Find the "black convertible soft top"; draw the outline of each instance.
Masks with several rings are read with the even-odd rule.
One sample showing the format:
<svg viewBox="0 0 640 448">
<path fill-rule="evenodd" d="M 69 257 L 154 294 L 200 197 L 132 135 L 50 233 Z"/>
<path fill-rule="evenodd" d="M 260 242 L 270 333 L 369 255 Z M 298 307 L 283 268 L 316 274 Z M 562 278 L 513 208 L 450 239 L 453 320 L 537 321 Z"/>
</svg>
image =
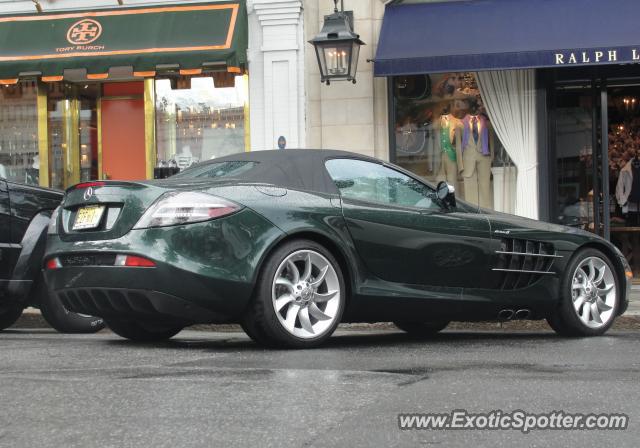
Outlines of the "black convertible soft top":
<svg viewBox="0 0 640 448">
<path fill-rule="evenodd" d="M 326 160 L 334 158 L 347 158 L 363 160 L 381 164 L 381 160 L 346 151 L 307 149 L 286 149 L 284 150 L 273 150 L 255 151 L 235 154 L 214 159 L 198 164 L 198 168 L 211 164 L 232 161 L 250 161 L 257 162 L 256 167 L 243 173 L 239 181 L 264 183 L 293 189 L 336 194 L 338 190 L 328 174 L 324 164 Z"/>
</svg>

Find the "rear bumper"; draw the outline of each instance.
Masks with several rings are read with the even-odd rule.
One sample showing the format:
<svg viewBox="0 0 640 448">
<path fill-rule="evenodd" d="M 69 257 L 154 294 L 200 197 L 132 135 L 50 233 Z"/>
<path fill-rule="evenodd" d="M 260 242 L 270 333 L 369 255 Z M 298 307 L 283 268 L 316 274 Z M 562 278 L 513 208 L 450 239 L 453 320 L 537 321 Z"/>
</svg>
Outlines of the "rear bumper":
<svg viewBox="0 0 640 448">
<path fill-rule="evenodd" d="M 255 212 L 246 209 L 228 217 L 201 223 L 161 228 L 131 230 L 121 238 L 110 240 L 64 241 L 57 235 L 49 235 L 44 262 L 54 257 L 64 260 L 68 256 L 81 260 L 88 254 L 101 255 L 137 255 L 153 261 L 156 267 L 127 267 L 84 262 L 69 264 L 57 269 L 47 269 L 44 273 L 48 288 L 57 295 L 74 311 L 106 318 L 157 320 L 167 321 L 172 319 L 181 323 L 217 323 L 237 320 L 249 303 L 260 262 L 271 244 L 283 235 L 280 230 Z"/>
<path fill-rule="evenodd" d="M 228 317 L 213 312 L 176 297 L 155 291 L 106 288 L 99 289 L 93 288 L 70 288 L 57 291 L 57 296 L 66 309 L 74 312 L 109 318 L 126 318 L 138 321 L 148 321 L 173 323 L 178 322 L 185 324 L 217 322 L 225 321 Z"/>
<path fill-rule="evenodd" d="M 159 264 L 153 268 L 102 266 L 76 267 L 66 267 L 45 271 L 45 280 L 50 290 L 60 298 L 67 308 L 71 311 L 107 318 L 116 318 L 155 321 L 174 321 L 186 324 L 197 323 L 220 323 L 232 320 L 242 313 L 250 298 L 252 289 L 252 284 L 206 277 L 166 264 Z"/>
</svg>

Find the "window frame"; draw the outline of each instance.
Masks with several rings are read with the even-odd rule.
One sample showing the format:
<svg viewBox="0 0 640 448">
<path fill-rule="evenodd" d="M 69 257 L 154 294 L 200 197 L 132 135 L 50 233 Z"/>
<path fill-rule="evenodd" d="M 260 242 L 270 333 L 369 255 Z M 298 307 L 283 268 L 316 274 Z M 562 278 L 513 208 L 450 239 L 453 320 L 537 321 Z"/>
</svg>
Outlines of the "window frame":
<svg viewBox="0 0 640 448">
<path fill-rule="evenodd" d="M 323 166 L 332 183 L 334 184 L 341 200 L 346 199 L 359 203 L 382 205 L 390 208 L 413 211 L 417 211 L 423 213 L 440 213 L 448 211 L 448 207 L 437 197 L 436 190 L 431 184 L 416 176 L 414 174 L 394 165 L 381 160 L 372 160 L 356 157 L 339 156 L 335 157 L 328 157 L 323 162 Z M 379 165 L 403 175 L 417 182 L 433 192 L 434 196 L 432 199 L 433 203 L 437 205 L 437 208 L 428 208 L 383 202 L 366 199 L 355 198 L 349 197 L 345 197 L 337 186 L 327 167 L 327 163 L 332 160 L 346 160 L 370 163 L 374 165 Z"/>
</svg>

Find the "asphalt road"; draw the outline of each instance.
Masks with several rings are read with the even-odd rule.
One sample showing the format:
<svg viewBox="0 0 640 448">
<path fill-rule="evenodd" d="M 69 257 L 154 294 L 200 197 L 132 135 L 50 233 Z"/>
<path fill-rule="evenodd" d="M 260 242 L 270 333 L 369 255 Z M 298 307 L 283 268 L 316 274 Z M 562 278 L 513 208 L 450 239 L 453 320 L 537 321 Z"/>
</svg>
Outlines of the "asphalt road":
<svg viewBox="0 0 640 448">
<path fill-rule="evenodd" d="M 415 342 L 393 331 L 339 332 L 325 348 L 308 351 L 263 351 L 239 333 L 184 332 L 168 343 L 150 346 L 131 344 L 107 332 L 92 336 L 66 336 L 43 330 L 13 330 L 0 334 L 0 446 L 5 447 L 238 447 L 427 446 L 456 447 L 538 446 L 542 447 L 597 446 L 637 447 L 640 436 L 639 332 L 613 332 L 601 338 L 566 340 L 547 332 L 527 333 L 446 332 L 435 340 Z M 397 415 L 403 412 L 450 412 L 457 408 L 479 413 L 497 409 L 538 413 L 556 410 L 585 413 L 621 412 L 630 415 L 629 428 L 623 431 L 534 431 L 526 435 L 518 431 L 399 431 Z"/>
</svg>

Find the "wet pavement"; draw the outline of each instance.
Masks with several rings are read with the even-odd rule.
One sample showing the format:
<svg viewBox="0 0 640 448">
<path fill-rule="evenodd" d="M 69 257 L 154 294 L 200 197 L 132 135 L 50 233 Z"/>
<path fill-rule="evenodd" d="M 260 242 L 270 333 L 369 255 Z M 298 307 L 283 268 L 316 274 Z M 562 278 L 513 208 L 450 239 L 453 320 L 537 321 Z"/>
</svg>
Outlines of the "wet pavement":
<svg viewBox="0 0 640 448">
<path fill-rule="evenodd" d="M 0 446 L 15 447 L 149 447 L 204 446 L 208 447 L 425 446 L 459 447 L 474 446 L 636 446 L 640 436 L 639 332 L 612 331 L 607 336 L 587 339 L 562 339 L 549 332 L 522 332 L 514 333 L 447 331 L 432 341 L 415 341 L 396 331 L 339 331 L 324 348 L 304 351 L 277 351 L 260 349 L 242 334 L 185 331 L 167 343 L 146 346 L 129 343 L 108 332 L 90 336 L 61 335 L 50 331 L 13 329 L 0 334 Z M 457 408 L 475 412 L 524 410 L 533 414 L 558 410 L 580 413 L 627 413 L 631 420 L 625 431 L 562 431 L 538 430 L 525 435 L 516 430 L 438 431 L 399 431 L 397 413 L 449 412 Z"/>
</svg>

